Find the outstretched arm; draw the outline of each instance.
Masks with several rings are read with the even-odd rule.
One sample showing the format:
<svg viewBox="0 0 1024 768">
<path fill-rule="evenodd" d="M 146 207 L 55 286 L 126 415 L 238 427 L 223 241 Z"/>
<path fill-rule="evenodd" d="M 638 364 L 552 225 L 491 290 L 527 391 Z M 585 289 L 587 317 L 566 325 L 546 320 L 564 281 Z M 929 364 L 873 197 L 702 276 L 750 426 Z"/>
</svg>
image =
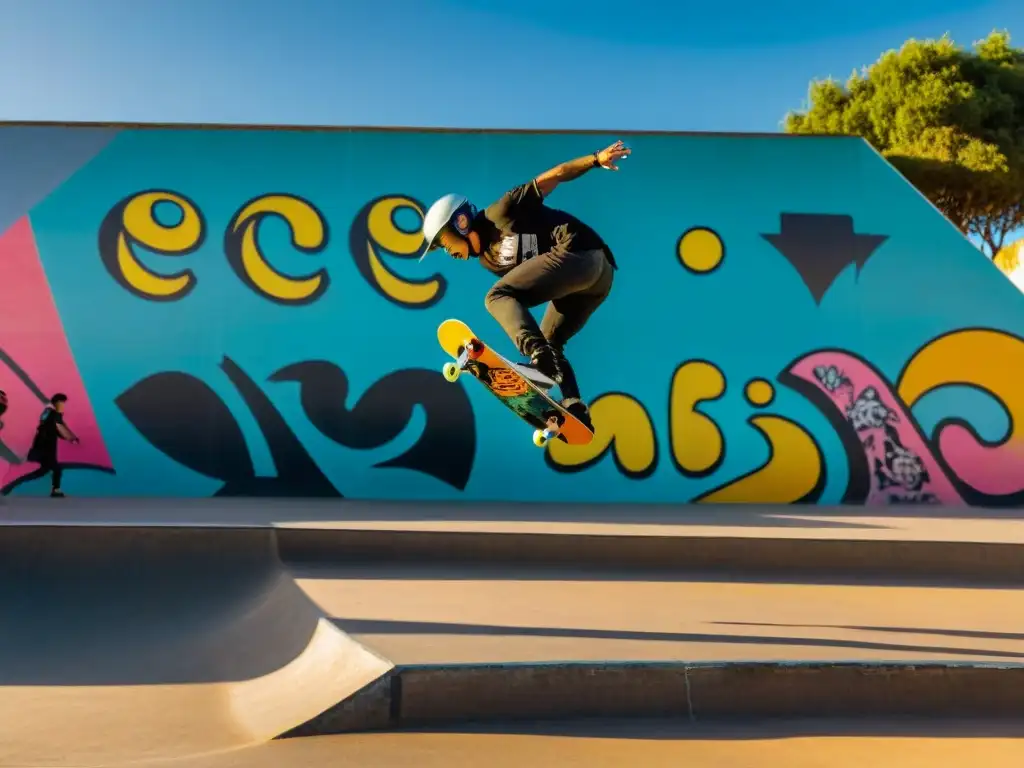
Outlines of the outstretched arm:
<svg viewBox="0 0 1024 768">
<path fill-rule="evenodd" d="M 600 167 L 610 170 L 619 170 L 614 162 L 629 155 L 632 151 L 620 140 L 609 147 L 598 152 L 563 163 L 539 175 L 536 179 L 536 183 L 541 195 L 546 197 L 560 184 L 580 177 L 593 168 Z"/>
<path fill-rule="evenodd" d="M 77 436 L 67 427 L 62 423 L 58 423 L 57 426 L 58 433 L 61 438 L 73 443 L 78 441 Z"/>
</svg>

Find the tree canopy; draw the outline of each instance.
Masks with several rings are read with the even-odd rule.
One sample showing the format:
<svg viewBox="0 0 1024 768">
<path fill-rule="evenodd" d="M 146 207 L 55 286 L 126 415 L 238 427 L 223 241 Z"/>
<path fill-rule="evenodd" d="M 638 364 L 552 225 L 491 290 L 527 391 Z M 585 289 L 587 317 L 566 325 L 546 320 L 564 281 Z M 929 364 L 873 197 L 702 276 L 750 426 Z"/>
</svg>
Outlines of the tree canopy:
<svg viewBox="0 0 1024 768">
<path fill-rule="evenodd" d="M 785 132 L 799 134 L 850 134 L 864 137 L 965 234 L 979 238 L 987 255 L 993 257 L 1005 246 L 1008 235 L 1024 225 L 1024 50 L 1011 48 L 1009 32 L 994 32 L 967 51 L 947 37 L 925 41 L 909 40 L 897 51 L 886 52 L 873 64 L 852 75 L 845 85 L 831 79 L 811 82 L 807 110 L 786 114 Z"/>
</svg>

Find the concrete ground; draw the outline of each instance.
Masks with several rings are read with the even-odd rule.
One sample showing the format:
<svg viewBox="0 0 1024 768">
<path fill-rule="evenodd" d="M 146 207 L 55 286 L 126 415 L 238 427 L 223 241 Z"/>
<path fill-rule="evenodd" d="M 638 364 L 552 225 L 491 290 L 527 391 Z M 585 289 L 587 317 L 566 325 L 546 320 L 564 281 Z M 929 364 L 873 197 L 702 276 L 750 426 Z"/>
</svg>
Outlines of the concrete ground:
<svg viewBox="0 0 1024 768">
<path fill-rule="evenodd" d="M 460 535 L 543 534 L 550 549 L 577 534 L 613 543 L 635 537 L 699 539 L 692 552 L 706 551 L 713 537 L 741 538 L 730 556 L 739 557 L 766 537 L 799 542 L 778 550 L 797 558 L 810 541 L 890 541 L 898 559 L 904 543 L 933 542 L 952 555 L 964 541 L 1002 558 L 1001 572 L 1013 571 L 1024 531 L 1019 511 L 885 510 L 794 508 L 573 508 L 532 506 L 137 500 L 13 499 L 0 510 L 0 651 L 0 766 L 108 766 L 140 763 L 198 768 L 277 766 L 502 765 L 851 767 L 860 766 L 1024 765 L 1024 729 L 994 722 L 792 722 L 721 724 L 655 721 L 534 725 L 528 728 L 361 734 L 266 741 L 398 666 L 630 661 L 977 662 L 1018 667 L 1024 659 L 1024 579 L 971 581 L 969 575 L 985 558 L 962 559 L 958 576 L 945 577 L 941 557 L 913 577 L 896 578 L 873 559 L 845 576 L 825 568 L 795 576 L 785 558 L 771 575 L 737 571 L 729 564 L 703 571 L 669 559 L 670 569 L 601 565 L 599 549 L 589 565 L 521 563 L 508 551 L 497 561 L 397 562 L 392 558 L 276 560 L 271 526 L 316 538 L 328 528 L 380 532 L 374 553 L 385 552 L 391 532 L 439 531 Z M 107 527 L 135 523 L 140 530 Z"/>
<path fill-rule="evenodd" d="M 968 764 L 990 768 L 1018 768 L 1024 764 L 1024 727 L 1020 723 L 920 721 L 792 721 L 706 725 L 647 720 L 533 724 L 521 728 L 368 734 L 283 740 L 258 747 L 159 764 L 168 768 L 279 768 L 453 768 L 483 766 L 490 768 L 558 767 L 615 768 L 850 768 L 957 768 Z"/>
<path fill-rule="evenodd" d="M 724 661 L 729 660 L 932 660 L 1021 662 L 1024 658 L 1024 591 L 1016 589 L 853 583 L 774 583 L 706 576 L 626 572 L 601 569 L 480 567 L 470 565 L 398 566 L 292 566 L 299 587 L 350 636 L 397 664 L 438 664 L 624 660 Z"/>
</svg>

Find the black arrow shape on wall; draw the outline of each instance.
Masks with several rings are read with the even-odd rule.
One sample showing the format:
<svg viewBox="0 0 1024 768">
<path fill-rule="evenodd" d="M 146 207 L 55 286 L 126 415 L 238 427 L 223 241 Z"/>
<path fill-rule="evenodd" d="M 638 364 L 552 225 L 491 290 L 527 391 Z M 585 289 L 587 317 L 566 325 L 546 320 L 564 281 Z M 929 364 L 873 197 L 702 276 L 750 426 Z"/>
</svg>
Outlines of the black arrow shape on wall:
<svg viewBox="0 0 1024 768">
<path fill-rule="evenodd" d="M 888 235 L 858 234 L 854 232 L 853 218 L 849 215 L 784 213 L 780 217 L 780 233 L 760 235 L 787 259 L 800 275 L 816 303 L 820 305 L 822 298 L 842 271 L 855 263 L 857 276 L 865 264 L 883 242 L 888 239 Z"/>
</svg>

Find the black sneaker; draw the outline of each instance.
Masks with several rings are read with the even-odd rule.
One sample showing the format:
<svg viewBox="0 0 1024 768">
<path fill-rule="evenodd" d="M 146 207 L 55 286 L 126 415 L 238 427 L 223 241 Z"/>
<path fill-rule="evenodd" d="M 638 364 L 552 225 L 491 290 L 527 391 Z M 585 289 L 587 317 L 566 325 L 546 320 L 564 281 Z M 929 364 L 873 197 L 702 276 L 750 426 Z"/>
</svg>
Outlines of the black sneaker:
<svg viewBox="0 0 1024 768">
<path fill-rule="evenodd" d="M 529 365 L 556 384 L 561 384 L 563 376 L 559 364 L 558 357 L 552 348 L 546 344 L 539 344 L 534 349 L 531 356 Z"/>
<path fill-rule="evenodd" d="M 562 405 L 569 413 L 583 423 L 593 433 L 594 429 L 587 405 L 577 399 L 563 401 Z"/>
</svg>

